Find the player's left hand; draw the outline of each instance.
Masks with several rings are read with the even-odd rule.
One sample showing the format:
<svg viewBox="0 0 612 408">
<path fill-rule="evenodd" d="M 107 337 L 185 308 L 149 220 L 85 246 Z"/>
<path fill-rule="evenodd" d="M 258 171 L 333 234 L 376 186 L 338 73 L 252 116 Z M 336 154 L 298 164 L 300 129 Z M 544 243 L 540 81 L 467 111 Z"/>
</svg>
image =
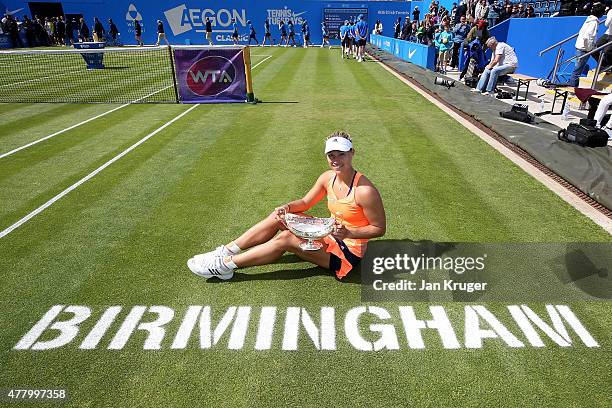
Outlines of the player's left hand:
<svg viewBox="0 0 612 408">
<path fill-rule="evenodd" d="M 335 238 L 342 240 L 349 237 L 350 233 L 346 227 L 340 222 L 336 221 L 334 226 L 334 230 L 333 230 L 331 235 Z"/>
</svg>

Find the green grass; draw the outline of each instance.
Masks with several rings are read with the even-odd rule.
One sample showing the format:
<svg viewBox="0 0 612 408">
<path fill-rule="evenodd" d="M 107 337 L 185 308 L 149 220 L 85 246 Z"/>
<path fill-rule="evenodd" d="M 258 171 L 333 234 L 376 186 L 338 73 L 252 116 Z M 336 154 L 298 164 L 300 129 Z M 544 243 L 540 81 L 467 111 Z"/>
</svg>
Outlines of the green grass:
<svg viewBox="0 0 612 408">
<path fill-rule="evenodd" d="M 194 338 L 185 351 L 168 348 L 188 305 L 212 305 L 216 319 L 228 306 L 278 306 L 280 314 L 288 306 L 301 306 L 315 315 L 322 306 L 335 306 L 338 316 L 362 304 L 359 285 L 338 283 L 323 270 L 288 256 L 279 264 L 242 270 L 235 281 L 218 285 L 191 274 L 184 264 L 189 257 L 228 241 L 282 203 L 301 196 L 327 167 L 322 151 L 324 137 L 335 129 L 345 129 L 355 137 L 355 166 L 375 183 L 383 196 L 388 222 L 386 239 L 470 242 L 611 242 L 608 234 L 438 109 L 374 63 L 342 62 L 338 50 L 254 49 L 253 64 L 274 55 L 254 70 L 255 94 L 264 104 L 201 105 L 0 241 L 0 387 L 27 386 L 68 388 L 73 406 L 518 406 L 607 406 L 611 392 L 612 307 L 607 302 L 571 302 L 570 307 L 601 345 L 598 349 L 577 345 L 564 350 L 547 340 L 545 348 L 510 349 L 498 339 L 486 340 L 482 349 L 443 350 L 436 333 L 425 334 L 426 350 L 408 350 L 400 332 L 400 351 L 356 352 L 340 334 L 336 351 L 317 351 L 302 332 L 298 351 L 281 351 L 279 335 L 275 335 L 271 351 L 255 351 L 252 331 L 243 350 L 228 350 L 223 339 L 219 348 L 200 350 Z M 190 107 L 180 105 L 138 105 L 125 108 L 0 160 L 0 230 L 4 229 L 141 138 Z M 78 345 L 96 320 L 88 320 L 74 343 L 51 351 L 14 351 L 15 343 L 55 304 L 90 306 L 97 318 L 106 307 L 122 304 L 126 309 L 95 351 L 78 350 Z M 0 104 L 0 154 L 94 115 L 113 106 Z M 165 305 L 176 310 L 161 351 L 143 351 L 144 334 L 135 335 L 122 351 L 105 349 L 130 307 L 136 305 Z M 445 303 L 446 309 L 461 340 L 463 331 L 463 303 Z M 516 334 L 520 332 L 509 318 L 505 304 L 492 302 L 485 305 Z M 428 317 L 428 303 L 414 303 L 418 315 Z M 542 316 L 545 305 L 536 303 L 529 305 Z M 312 213 L 326 214 L 321 204 Z M 391 312 L 398 305 L 384 304 Z"/>
</svg>

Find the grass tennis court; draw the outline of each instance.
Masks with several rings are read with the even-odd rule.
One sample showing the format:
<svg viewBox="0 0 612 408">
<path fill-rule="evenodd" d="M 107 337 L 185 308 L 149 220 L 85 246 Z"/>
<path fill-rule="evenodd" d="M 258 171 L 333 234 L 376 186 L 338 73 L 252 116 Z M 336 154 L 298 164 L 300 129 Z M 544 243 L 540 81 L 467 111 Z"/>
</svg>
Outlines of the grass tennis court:
<svg viewBox="0 0 612 408">
<path fill-rule="evenodd" d="M 389 321 L 397 326 L 400 350 L 358 351 L 340 334 L 334 350 L 318 350 L 303 331 L 295 351 L 281 349 L 283 324 L 289 307 L 305 307 L 317 323 L 321 307 L 335 307 L 338 333 L 343 330 L 342 318 L 348 310 L 362 305 L 359 284 L 339 283 L 325 271 L 286 255 L 280 264 L 241 270 L 227 283 L 208 282 L 190 273 L 184 262 L 191 256 L 227 242 L 282 203 L 302 196 L 327 167 L 322 140 L 335 129 L 351 132 L 356 148 L 354 166 L 374 181 L 382 194 L 387 215 L 387 239 L 470 242 L 611 242 L 611 236 L 374 62 L 341 61 L 339 50 L 257 48 L 252 51 L 255 95 L 265 103 L 254 105 L 130 105 L 0 159 L 0 231 L 7 228 L 177 116 L 192 109 L 0 240 L 0 328 L 0 387 L 53 387 L 69 390 L 69 405 L 80 406 L 460 406 L 608 406 L 612 389 L 612 308 L 609 302 L 573 302 L 568 304 L 600 345 L 592 349 L 578 342 L 564 349 L 543 336 L 546 347 L 511 348 L 499 339 L 484 340 L 482 349 L 443 349 L 438 334 L 424 331 L 425 350 L 407 348 L 396 312 Z M 0 155 L 112 109 L 119 105 L 35 104 L 0 104 Z M 196 333 L 185 348 L 171 349 L 172 340 L 189 305 L 210 305 L 215 325 L 230 306 L 251 306 L 253 316 L 242 349 L 229 349 L 227 333 L 210 349 L 200 349 Z M 75 341 L 53 350 L 13 350 L 18 342 L 53 305 L 87 305 L 93 316 L 83 322 Z M 176 311 L 159 350 L 144 350 L 145 332 L 137 330 L 122 349 L 107 348 L 133 306 L 163 305 Z M 278 307 L 278 320 L 269 350 L 256 350 L 256 330 L 261 309 L 270 306 Z M 114 305 L 123 309 L 93 350 L 78 349 L 103 312 Z M 464 330 L 464 303 L 413 303 L 417 315 L 428 317 L 428 305 L 443 305 L 460 339 Z M 503 303 L 489 303 L 485 306 L 525 343 Z M 380 335 L 367 329 L 376 319 L 362 319 L 359 324 L 365 338 L 375 341 Z M 545 304 L 529 304 L 539 315 L 546 316 Z M 326 215 L 322 203 L 313 214 Z M 390 312 L 398 305 L 384 304 Z"/>
</svg>

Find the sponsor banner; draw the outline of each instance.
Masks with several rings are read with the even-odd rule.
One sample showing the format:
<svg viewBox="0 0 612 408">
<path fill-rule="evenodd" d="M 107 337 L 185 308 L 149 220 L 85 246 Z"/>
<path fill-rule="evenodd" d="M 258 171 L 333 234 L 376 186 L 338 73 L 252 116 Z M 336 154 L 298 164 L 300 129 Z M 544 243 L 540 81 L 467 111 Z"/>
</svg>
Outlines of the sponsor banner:
<svg viewBox="0 0 612 408">
<path fill-rule="evenodd" d="M 435 68 L 435 56 L 436 50 L 434 46 L 430 47 L 426 45 L 400 40 L 389 37 L 382 36 L 371 34 L 370 39 L 371 43 L 405 61 L 410 62 L 425 68 L 432 70 Z"/>
<path fill-rule="evenodd" d="M 199 49 L 180 48 L 174 50 L 174 57 L 179 100 L 183 103 L 212 103 L 245 102 L 247 98 L 244 58 L 242 48 Z"/>
<path fill-rule="evenodd" d="M 612 243 L 520 243 L 498 244 L 463 243 L 437 243 L 429 241 L 383 241 L 372 241 L 361 264 L 362 288 L 362 301 L 391 301 L 498 302 L 554 302 L 577 301 L 610 301 L 612 297 Z"/>
<path fill-rule="evenodd" d="M 83 58 L 87 65 L 87 69 L 104 69 L 103 61 L 104 53 L 81 53 L 82 58 Z M 74 44 L 74 49 L 105 49 L 105 43 L 101 42 L 84 42 L 80 43 L 78 42 Z"/>
<path fill-rule="evenodd" d="M 247 43 L 249 38 L 248 21 L 252 22 L 260 44 L 263 39 L 265 18 L 269 20 L 271 27 L 271 39 L 277 44 L 280 38 L 279 22 L 291 20 L 295 24 L 296 40 L 301 38 L 301 25 L 306 19 L 310 28 L 312 44 L 321 44 L 322 38 L 321 23 L 324 17 L 324 9 L 359 9 L 367 11 L 369 31 L 373 29 L 376 20 L 380 19 L 384 28 L 384 34 L 393 36 L 393 23 L 398 16 L 404 16 L 410 13 L 412 2 L 387 1 L 363 2 L 262 0 L 256 2 L 244 0 L 213 0 L 204 2 L 192 0 L 163 1 L 159 0 L 98 0 L 83 2 L 62 2 L 65 14 L 82 14 L 86 21 L 93 21 L 94 17 L 112 18 L 119 29 L 121 42 L 125 44 L 137 44 L 134 36 L 135 24 L 137 20 L 142 28 L 142 37 L 145 44 L 154 44 L 157 39 L 156 20 L 161 20 L 164 24 L 166 36 L 172 45 L 197 44 L 208 44 L 205 35 L 206 17 L 210 20 L 213 32 L 212 39 L 215 44 L 232 45 L 233 18 L 235 20 L 241 45 Z M 29 6 L 25 0 L 3 0 L 11 10 Z M 338 45 L 338 39 L 331 42 Z"/>
</svg>

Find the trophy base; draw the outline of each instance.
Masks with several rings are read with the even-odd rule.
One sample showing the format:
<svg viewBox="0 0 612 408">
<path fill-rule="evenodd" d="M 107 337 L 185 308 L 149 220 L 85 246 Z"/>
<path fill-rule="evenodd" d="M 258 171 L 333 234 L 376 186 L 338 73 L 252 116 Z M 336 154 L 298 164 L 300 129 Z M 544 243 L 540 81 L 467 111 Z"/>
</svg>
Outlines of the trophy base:
<svg viewBox="0 0 612 408">
<path fill-rule="evenodd" d="M 303 242 L 299 245 L 302 250 L 309 251 L 315 251 L 320 249 L 323 248 L 323 244 L 317 241 L 308 239 L 308 240 Z"/>
</svg>

